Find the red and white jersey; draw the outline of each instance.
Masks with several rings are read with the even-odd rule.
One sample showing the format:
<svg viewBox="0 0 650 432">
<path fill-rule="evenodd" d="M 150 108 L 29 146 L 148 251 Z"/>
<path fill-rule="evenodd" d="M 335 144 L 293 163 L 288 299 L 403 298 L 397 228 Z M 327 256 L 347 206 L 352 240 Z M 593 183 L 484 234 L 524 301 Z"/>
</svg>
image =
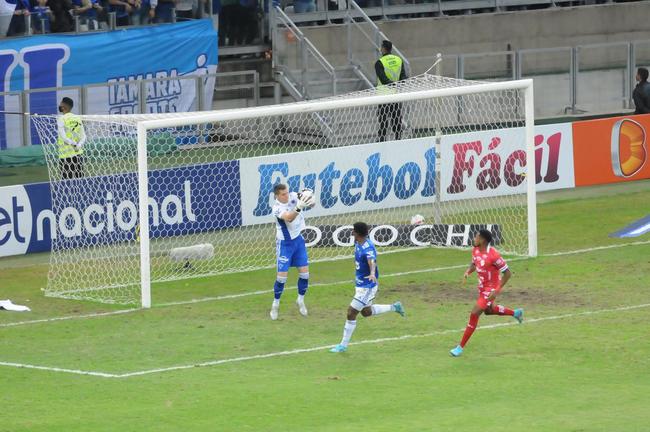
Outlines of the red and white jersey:
<svg viewBox="0 0 650 432">
<path fill-rule="evenodd" d="M 507 264 L 500 254 L 495 248 L 488 246 L 486 251 L 482 251 L 477 247 L 473 247 L 472 259 L 475 266 L 479 281 L 479 290 L 483 290 L 487 288 L 492 289 L 498 289 L 500 286 L 500 273 L 505 272 L 508 268 Z"/>
</svg>

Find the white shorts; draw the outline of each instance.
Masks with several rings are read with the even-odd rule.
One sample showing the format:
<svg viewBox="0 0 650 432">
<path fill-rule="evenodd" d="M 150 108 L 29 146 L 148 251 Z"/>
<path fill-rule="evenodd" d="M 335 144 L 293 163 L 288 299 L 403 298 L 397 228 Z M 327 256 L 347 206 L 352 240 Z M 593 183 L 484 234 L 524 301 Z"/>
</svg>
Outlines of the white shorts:
<svg viewBox="0 0 650 432">
<path fill-rule="evenodd" d="M 378 285 L 373 288 L 356 287 L 354 297 L 350 305 L 354 310 L 360 311 L 365 308 L 372 306 L 374 300 L 376 296 L 378 289 Z"/>
</svg>

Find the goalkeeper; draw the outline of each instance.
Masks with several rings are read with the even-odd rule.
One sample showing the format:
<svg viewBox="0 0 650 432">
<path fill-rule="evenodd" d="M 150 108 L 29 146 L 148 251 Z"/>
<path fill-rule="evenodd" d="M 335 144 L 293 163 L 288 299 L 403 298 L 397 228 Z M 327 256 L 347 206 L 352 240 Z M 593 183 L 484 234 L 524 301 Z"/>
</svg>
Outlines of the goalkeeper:
<svg viewBox="0 0 650 432">
<path fill-rule="evenodd" d="M 287 279 L 289 267 L 297 267 L 299 272 L 297 305 L 301 315 L 307 316 L 308 312 L 304 300 L 309 281 L 308 254 L 302 232 L 305 227 L 305 220 L 302 211 L 314 206 L 315 202 L 312 191 L 307 188 L 300 193 L 289 192 L 287 185 L 279 184 L 274 187 L 275 202 L 272 213 L 276 219 L 276 238 L 277 272 L 276 281 L 274 285 L 274 299 L 270 314 L 271 320 L 277 320 L 280 301 Z"/>
</svg>

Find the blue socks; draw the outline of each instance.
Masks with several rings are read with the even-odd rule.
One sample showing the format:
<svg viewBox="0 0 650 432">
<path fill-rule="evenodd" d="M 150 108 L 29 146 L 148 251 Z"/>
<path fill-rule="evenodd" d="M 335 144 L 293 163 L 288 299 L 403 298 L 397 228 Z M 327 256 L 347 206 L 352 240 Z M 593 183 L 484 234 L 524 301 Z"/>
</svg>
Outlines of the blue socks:
<svg viewBox="0 0 650 432">
<path fill-rule="evenodd" d="M 299 277 L 297 286 L 298 288 L 298 293 L 300 296 L 304 296 L 308 290 L 309 280 L 309 271 L 304 273 L 299 273 Z M 284 290 L 287 279 L 287 277 L 277 277 L 274 286 L 274 296 L 275 300 L 279 300 L 281 297 Z"/>
<path fill-rule="evenodd" d="M 287 278 L 288 277 L 277 277 L 276 281 L 274 285 L 274 296 L 275 300 L 279 300 L 280 299 L 286 284 Z"/>
<path fill-rule="evenodd" d="M 298 294 L 302 296 L 306 294 L 308 288 L 309 282 L 309 272 L 305 272 L 307 273 L 299 273 L 299 277 L 297 286 L 298 288 Z"/>
</svg>

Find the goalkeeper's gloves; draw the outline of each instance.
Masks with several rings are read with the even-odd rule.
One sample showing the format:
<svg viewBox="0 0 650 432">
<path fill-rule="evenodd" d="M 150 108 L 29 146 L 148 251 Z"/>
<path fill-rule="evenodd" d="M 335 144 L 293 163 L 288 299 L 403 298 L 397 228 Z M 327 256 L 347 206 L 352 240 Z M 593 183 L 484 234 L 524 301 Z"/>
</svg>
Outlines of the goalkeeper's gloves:
<svg viewBox="0 0 650 432">
<path fill-rule="evenodd" d="M 306 208 L 311 208 L 315 204 L 315 200 L 313 196 L 312 196 L 305 199 L 300 198 L 297 202 L 296 207 L 296 211 L 299 212 Z"/>
<path fill-rule="evenodd" d="M 297 202 L 295 209 L 296 212 L 301 212 L 307 205 L 302 199 L 298 199 Z"/>
</svg>

